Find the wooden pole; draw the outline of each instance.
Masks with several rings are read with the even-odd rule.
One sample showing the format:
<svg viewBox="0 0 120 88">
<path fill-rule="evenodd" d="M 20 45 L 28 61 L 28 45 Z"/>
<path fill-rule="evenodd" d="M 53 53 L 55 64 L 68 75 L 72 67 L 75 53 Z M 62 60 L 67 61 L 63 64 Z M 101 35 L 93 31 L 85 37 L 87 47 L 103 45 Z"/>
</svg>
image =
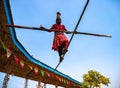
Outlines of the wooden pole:
<svg viewBox="0 0 120 88">
<path fill-rule="evenodd" d="M 46 88 L 46 83 L 44 83 L 44 88 Z"/>
<path fill-rule="evenodd" d="M 58 86 L 56 82 L 55 88 L 58 88 Z"/>
<path fill-rule="evenodd" d="M 46 83 L 43 83 L 43 84 L 42 88 L 46 88 Z"/>
<path fill-rule="evenodd" d="M 24 88 L 28 88 L 28 79 L 25 79 L 25 84 Z"/>
<path fill-rule="evenodd" d="M 41 81 L 41 77 L 40 80 L 38 83 L 37 88 L 42 88 Z"/>
<path fill-rule="evenodd" d="M 106 37 L 111 38 L 112 36 L 111 35 L 97 34 L 84 32 L 77 32 L 76 30 L 72 31 L 59 30 L 51 29 L 41 28 L 33 27 L 23 26 L 10 24 L 6 24 L 7 27 L 20 28 L 28 29 L 37 30 L 45 31 L 50 32 L 50 31 L 53 32 L 64 32 L 70 34 L 72 34 L 72 36 L 70 40 L 70 43 L 72 39 L 74 35 L 75 34 L 79 34 L 88 35 L 102 37 Z"/>
</svg>

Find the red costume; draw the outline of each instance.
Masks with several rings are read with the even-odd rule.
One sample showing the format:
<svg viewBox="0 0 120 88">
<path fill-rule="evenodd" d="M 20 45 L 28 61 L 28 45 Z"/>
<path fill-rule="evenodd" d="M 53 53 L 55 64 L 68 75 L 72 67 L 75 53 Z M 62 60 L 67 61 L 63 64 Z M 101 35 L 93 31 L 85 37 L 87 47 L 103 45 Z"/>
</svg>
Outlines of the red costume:
<svg viewBox="0 0 120 88">
<path fill-rule="evenodd" d="M 64 43 L 64 47 L 66 50 L 68 46 L 68 42 L 69 43 L 67 38 L 63 32 L 55 32 L 54 34 L 54 38 L 52 48 L 53 50 L 58 51 L 58 47 L 62 45 L 62 43 Z M 51 28 L 51 29 L 60 30 L 66 30 L 65 26 L 60 24 L 54 24 Z"/>
<path fill-rule="evenodd" d="M 63 57 L 66 52 L 67 52 L 67 48 L 69 43 L 67 38 L 64 33 L 65 32 L 59 31 L 55 31 L 54 36 L 54 38 L 52 48 L 54 51 L 58 51 L 60 58 L 60 63 L 63 59 Z M 51 29 L 58 30 L 66 30 L 65 26 L 63 25 L 61 25 L 61 20 L 60 16 L 61 16 L 60 12 L 57 12 L 56 24 L 52 25 Z"/>
</svg>

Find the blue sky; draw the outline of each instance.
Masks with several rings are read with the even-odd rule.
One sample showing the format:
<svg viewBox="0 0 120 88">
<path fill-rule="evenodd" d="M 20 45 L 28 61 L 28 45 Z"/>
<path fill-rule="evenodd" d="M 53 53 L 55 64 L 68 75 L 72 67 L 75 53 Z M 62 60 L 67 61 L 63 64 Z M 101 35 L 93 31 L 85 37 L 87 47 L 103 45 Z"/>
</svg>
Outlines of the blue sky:
<svg viewBox="0 0 120 88">
<path fill-rule="evenodd" d="M 83 74 L 87 73 L 90 70 L 95 70 L 99 72 L 105 76 L 110 78 L 111 83 L 108 88 L 118 88 L 120 87 L 119 77 L 120 72 L 119 67 L 120 69 L 120 63 L 119 65 L 120 59 L 120 41 L 119 43 L 120 35 L 120 10 L 119 12 L 120 5 L 120 1 L 118 0 L 90 0 L 90 1 L 82 19 L 77 29 L 77 31 L 94 33 L 112 35 L 112 38 L 107 38 L 99 37 L 84 35 L 75 35 L 70 45 L 67 53 L 63 61 L 58 68 L 59 71 L 70 76 L 71 77 L 81 82 Z M 32 0 L 10 0 L 11 7 L 14 23 L 14 24 L 34 27 L 38 27 L 42 25 L 47 28 L 50 28 L 55 22 L 56 16 L 56 12 L 59 11 L 61 12 L 62 24 L 64 24 L 68 30 L 72 31 L 75 27 L 86 1 L 87 0 Z M 38 60 L 54 68 L 57 64 L 59 60 L 58 53 L 53 51 L 51 49 L 53 38 L 54 33 L 49 33 L 41 31 L 35 30 L 16 29 L 16 34 L 18 39 L 29 53 Z M 8 88 L 13 88 L 13 84 L 15 88 L 23 88 L 24 82 L 24 79 L 12 76 L 9 82 Z M 29 88 L 33 88 L 38 83 L 31 81 L 30 80 L 29 86 L 30 84 Z M 67 35 L 68 39 L 70 39 L 71 35 Z M 19 80 L 18 83 L 15 83 L 15 80 Z M 3 80 L 3 74 L 1 73 L 1 76 Z M 1 79 L 0 84 L 3 84 Z M 103 86 L 102 88 L 106 88 L 108 87 Z M 49 86 L 48 88 L 54 88 Z M 23 84 L 23 85 L 19 85 L 19 84 Z"/>
</svg>

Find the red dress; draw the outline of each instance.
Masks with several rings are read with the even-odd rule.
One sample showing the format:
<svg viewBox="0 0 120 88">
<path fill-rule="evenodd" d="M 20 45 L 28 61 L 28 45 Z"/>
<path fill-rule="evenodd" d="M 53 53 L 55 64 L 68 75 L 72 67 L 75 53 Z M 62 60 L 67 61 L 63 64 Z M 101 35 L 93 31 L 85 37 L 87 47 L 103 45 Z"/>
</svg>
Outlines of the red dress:
<svg viewBox="0 0 120 88">
<path fill-rule="evenodd" d="M 58 51 L 58 47 L 61 46 L 61 45 L 64 41 L 65 46 L 63 47 L 65 48 L 69 47 L 68 46 L 69 41 L 68 40 L 64 33 L 62 32 L 55 32 L 54 34 L 54 38 L 52 48 L 54 51 Z M 60 24 L 54 24 L 51 28 L 51 29 L 60 30 L 66 30 L 65 26 Z"/>
</svg>

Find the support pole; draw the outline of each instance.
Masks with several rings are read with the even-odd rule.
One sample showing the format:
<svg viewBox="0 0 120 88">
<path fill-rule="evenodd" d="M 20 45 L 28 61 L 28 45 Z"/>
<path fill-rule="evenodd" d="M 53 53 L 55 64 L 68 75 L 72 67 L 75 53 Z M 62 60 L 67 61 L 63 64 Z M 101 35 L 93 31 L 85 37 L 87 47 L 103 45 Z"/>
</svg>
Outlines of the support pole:
<svg viewBox="0 0 120 88">
<path fill-rule="evenodd" d="M 58 86 L 56 82 L 55 88 L 58 88 Z"/>
<path fill-rule="evenodd" d="M 38 86 L 41 86 L 41 82 L 38 82 Z"/>
<path fill-rule="evenodd" d="M 28 79 L 25 79 L 25 84 L 24 88 L 28 88 Z"/>
<path fill-rule="evenodd" d="M 44 88 L 46 88 L 46 83 L 44 83 Z"/>
<path fill-rule="evenodd" d="M 10 75 L 6 73 L 6 75 L 5 75 L 2 88 L 7 88 L 8 82 L 9 81 L 9 77 Z"/>
<path fill-rule="evenodd" d="M 37 88 L 42 88 L 41 84 L 41 80 L 40 82 L 38 82 Z"/>
</svg>

